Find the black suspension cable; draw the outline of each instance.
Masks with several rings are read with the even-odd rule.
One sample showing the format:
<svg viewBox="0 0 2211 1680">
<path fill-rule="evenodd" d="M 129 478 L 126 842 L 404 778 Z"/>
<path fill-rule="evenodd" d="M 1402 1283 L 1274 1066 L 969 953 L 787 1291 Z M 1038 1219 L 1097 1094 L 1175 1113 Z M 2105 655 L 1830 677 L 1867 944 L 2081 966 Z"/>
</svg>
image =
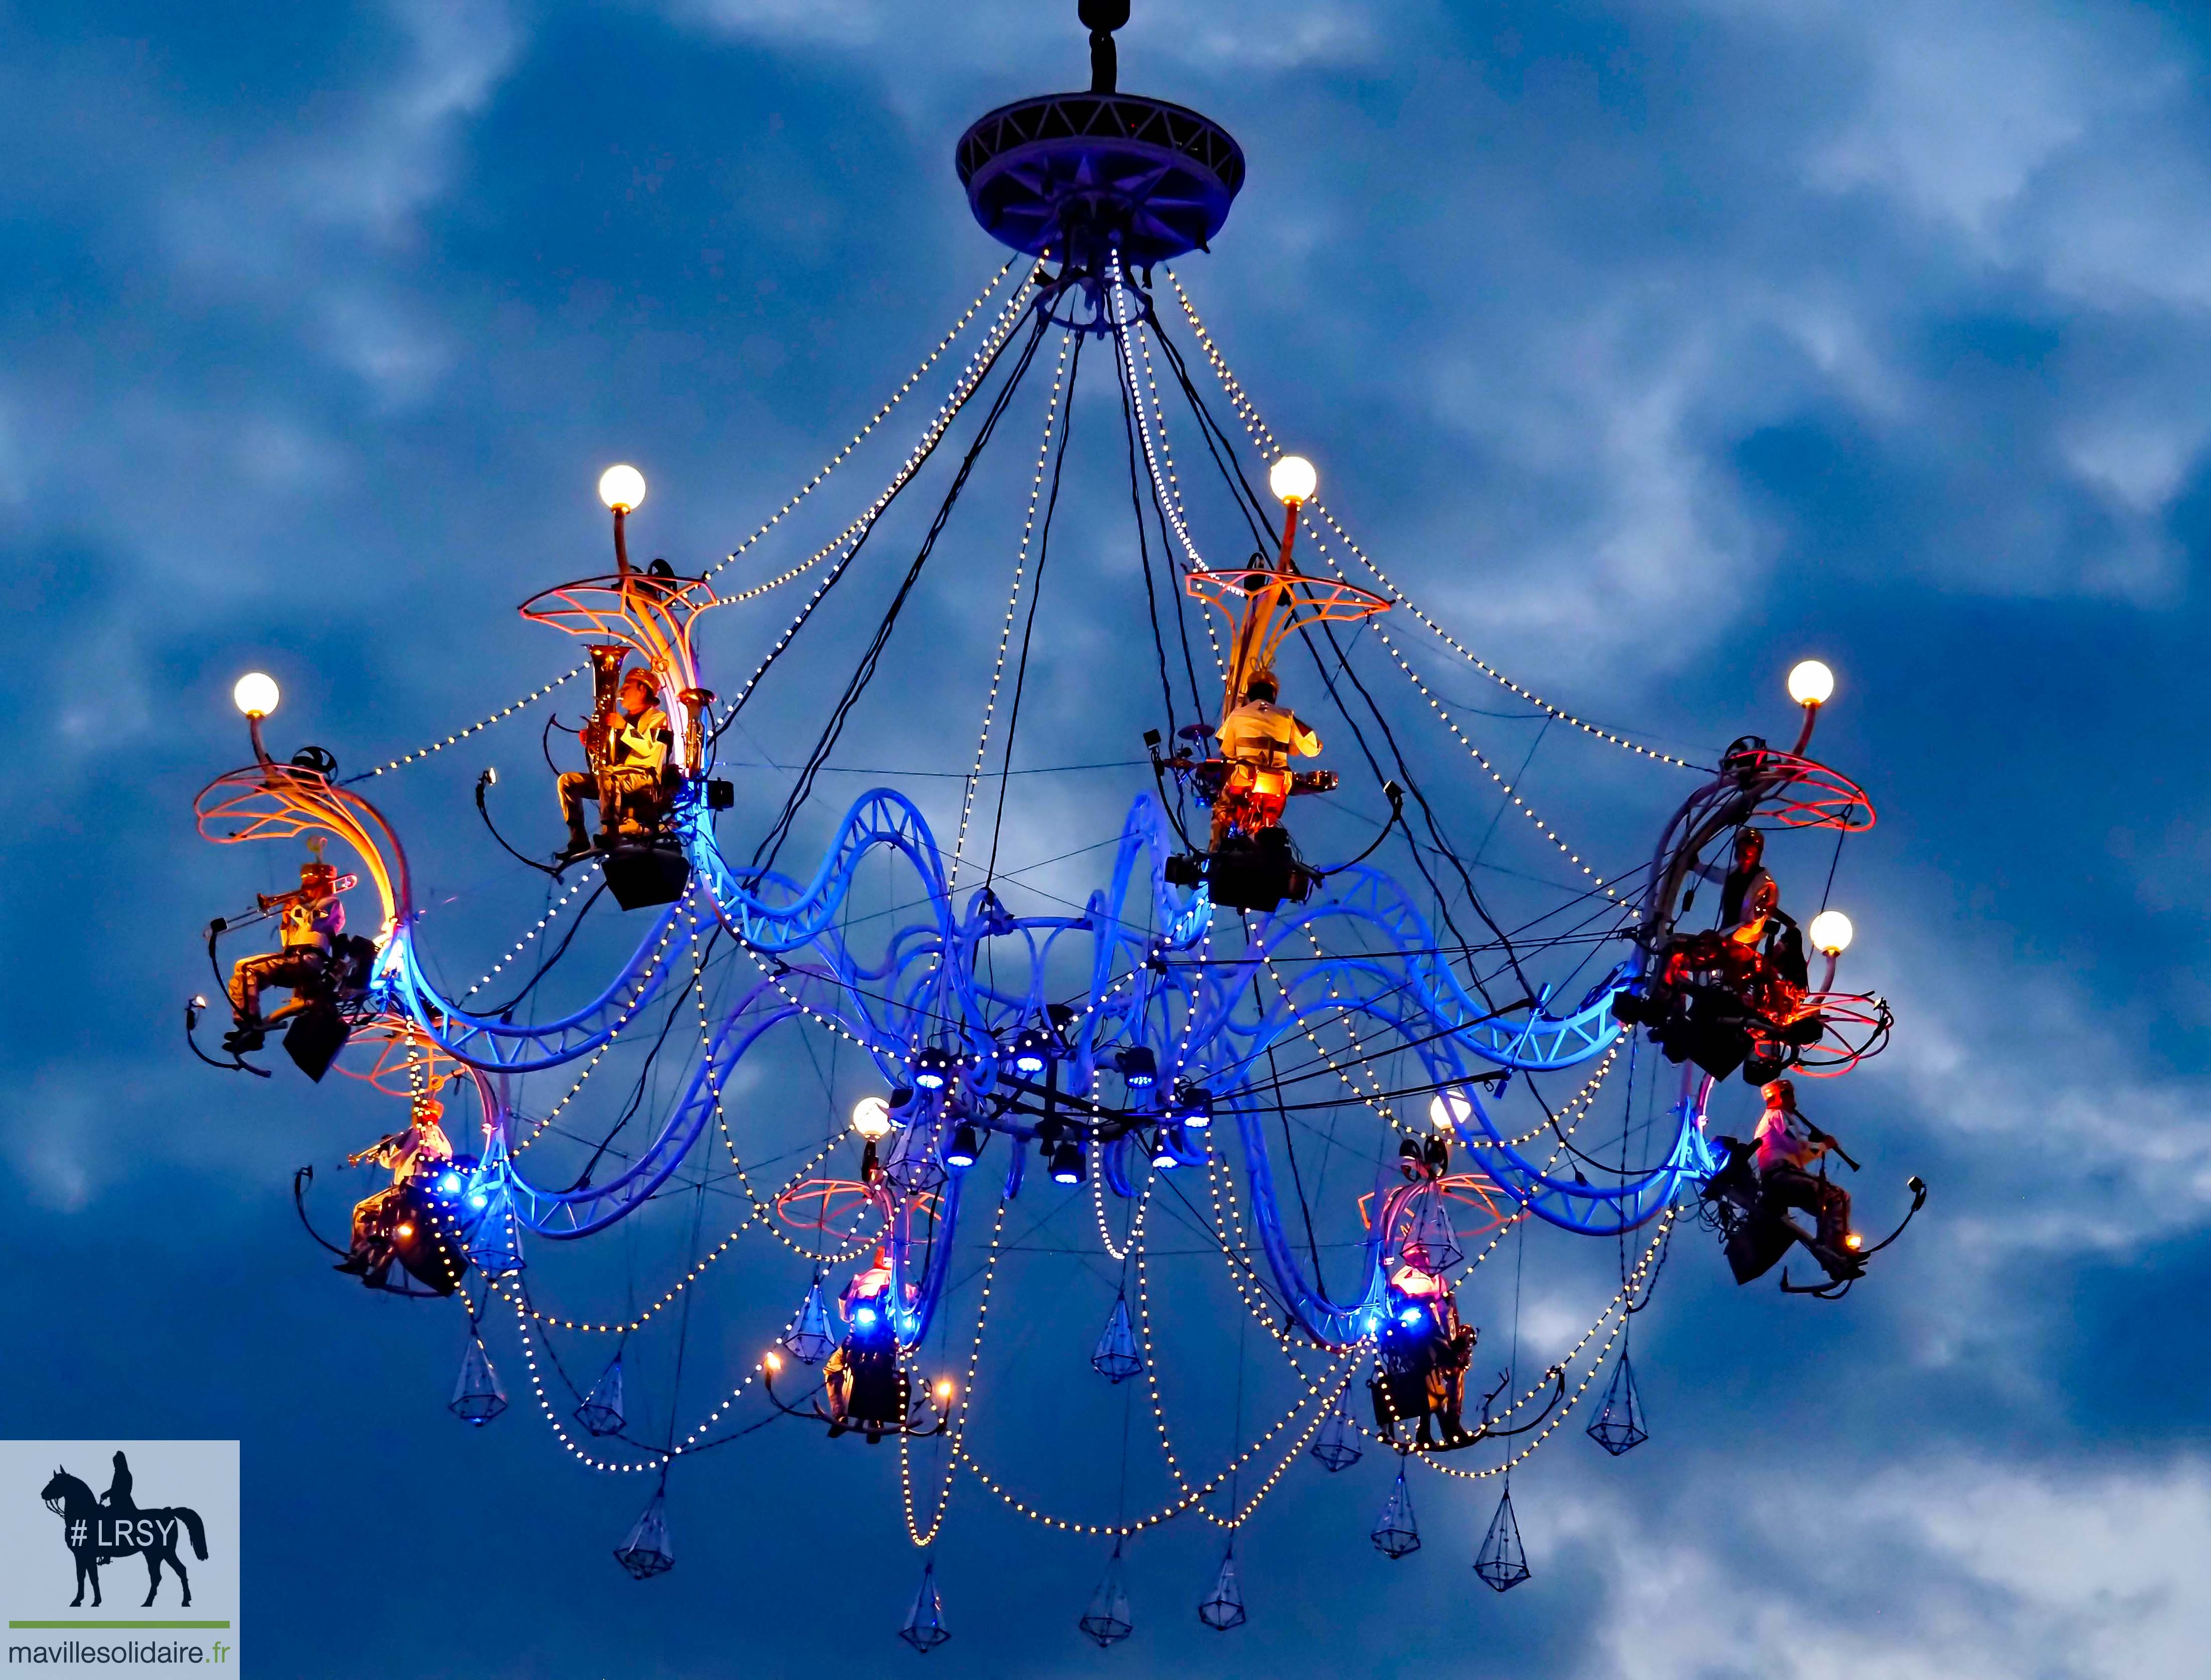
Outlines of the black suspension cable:
<svg viewBox="0 0 2211 1680">
<path fill-rule="evenodd" d="M 872 680 L 897 620 L 930 558 L 974 468 L 1030 366 L 1051 318 L 1039 310 L 1015 367 L 999 390 L 914 559 L 784 803 L 782 812 L 752 855 L 753 869 L 762 872 L 770 869 L 799 812 L 810 796 L 815 778 L 837 745 L 852 710 Z"/>
<path fill-rule="evenodd" d="M 671 1004 L 663 1024 L 639 1070 L 635 1085 L 628 1102 L 569 1188 L 571 1193 L 586 1187 L 597 1164 L 639 1109 L 653 1066 L 694 988 L 700 984 L 714 942 L 723 931 L 718 920 L 714 926 L 699 964 Z M 706 1051 L 711 1058 L 711 1045 Z"/>
<path fill-rule="evenodd" d="M 1117 382 L 1124 420 L 1131 501 L 1148 607 L 1171 740 L 1178 738 L 1174 702 L 1153 576 L 1140 481 L 1135 415 L 1126 380 L 1120 373 L 1126 362 L 1117 355 Z M 1163 553 L 1163 559 L 1172 576 L 1171 557 Z M 1196 686 L 1194 668 L 1190 674 L 1195 697 Z M 1187 639 L 1184 636 L 1185 660 L 1187 663 Z M 1176 598 L 1179 619 L 1179 594 Z"/>
<path fill-rule="evenodd" d="M 1337 668 L 1348 677 L 1382 733 L 1398 771 L 1397 778 L 1412 795 L 1438 850 L 1450 861 L 1476 914 L 1505 946 L 1508 960 L 1521 984 L 1532 991 L 1507 935 L 1482 903 L 1464 863 L 1444 838 L 1432 807 L 1400 749 L 1386 717 L 1348 662 L 1331 625 L 1322 620 L 1318 625 L 1336 656 Z M 1175 346 L 1162 328 L 1156 336 L 1207 441 L 1208 450 L 1262 547 L 1272 540 L 1267 526 L 1267 509 L 1233 455 L 1233 444 L 1211 413 Z M 1380 780 L 1383 775 L 1336 690 L 1318 650 L 1308 637 L 1305 640 L 1324 682 Z M 1463 941 L 1444 896 L 1414 849 L 1415 861 L 1436 896 L 1447 926 Z"/>
<path fill-rule="evenodd" d="M 921 467 L 930 460 L 950 429 L 948 422 L 927 445 L 904 478 L 893 486 L 880 508 L 869 517 L 845 559 L 837 565 L 819 592 L 802 607 L 790 629 L 763 661 L 742 695 L 732 704 L 709 738 L 715 744 L 748 702 L 769 669 L 795 642 L 798 632 L 845 574 L 882 517 L 906 488 L 918 477 Z M 1009 333 L 993 351 L 953 414 L 960 413 L 988 378 L 1013 338 Z M 1017 383 L 1048 317 L 1039 313 L 1038 323 L 1026 344 L 1012 383 Z M 1007 391 L 1002 390 L 996 402 L 1002 408 Z"/>
<path fill-rule="evenodd" d="M 578 909 L 571 925 L 558 945 L 542 956 L 539 965 L 530 979 L 515 995 L 505 1004 L 487 1011 L 489 1015 L 503 1020 L 510 1018 L 513 1011 L 525 1000 L 539 982 L 560 962 L 579 930 L 585 916 L 607 890 L 607 883 L 603 879 Z"/>
<path fill-rule="evenodd" d="M 990 849 L 984 885 L 987 891 L 994 879 L 1015 746 L 1035 622 L 1039 607 L 1051 532 L 1072 426 L 1074 399 L 1085 335 L 1076 336 L 1066 381 L 1067 400 L 1063 405 L 1050 489 L 1038 541 L 1037 558 L 1009 711 Z"/>
</svg>

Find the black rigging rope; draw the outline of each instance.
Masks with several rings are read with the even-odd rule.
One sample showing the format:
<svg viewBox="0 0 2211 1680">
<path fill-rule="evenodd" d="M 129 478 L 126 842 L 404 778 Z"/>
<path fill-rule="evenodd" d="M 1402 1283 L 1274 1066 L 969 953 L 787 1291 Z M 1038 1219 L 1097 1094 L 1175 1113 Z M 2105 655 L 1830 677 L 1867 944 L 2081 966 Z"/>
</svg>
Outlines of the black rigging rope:
<svg viewBox="0 0 2211 1680">
<path fill-rule="evenodd" d="M 796 641 L 797 634 L 848 570 L 884 515 L 919 474 L 920 468 L 929 461 L 950 430 L 949 419 L 957 416 L 988 378 L 1013 338 L 1009 334 L 990 354 L 965 398 L 960 399 L 947 423 L 915 460 L 912 469 L 893 485 L 880 507 L 870 516 L 842 561 L 833 569 L 818 593 L 800 609 L 789 630 L 760 664 L 743 693 L 732 704 L 709 738 L 716 744 L 758 689 L 767 671 Z M 1008 388 L 1000 392 L 996 406 L 1001 408 L 1012 384 L 1017 384 L 1049 317 L 1039 313 L 1037 327 L 1025 343 L 1019 365 Z M 974 451 L 971 451 L 968 464 L 972 465 Z M 963 465 L 961 483 L 967 468 Z"/>
<path fill-rule="evenodd" d="M 854 707 L 872 680 L 897 620 L 930 558 L 972 471 L 1033 361 L 1051 318 L 1040 310 L 1013 370 L 1001 386 L 914 559 L 784 803 L 784 808 L 754 853 L 751 864 L 756 872 L 766 872 L 772 866 L 798 813 L 810 796 L 815 778 L 834 749 Z"/>
<path fill-rule="evenodd" d="M 1126 378 L 1119 376 L 1128 365 L 1124 356 L 1117 356 L 1117 379 L 1124 426 L 1130 495 L 1148 613 L 1168 724 L 1169 740 L 1178 739 L 1173 693 L 1159 613 L 1141 491 L 1135 414 Z M 1197 698 L 1194 667 L 1189 671 L 1194 704 Z M 1162 559 L 1172 578 L 1171 554 L 1163 550 Z M 1179 592 L 1174 595 L 1178 629 L 1180 625 Z M 1185 663 L 1189 665 L 1187 633 L 1183 634 Z"/>
<path fill-rule="evenodd" d="M 994 879 L 1017 731 L 1035 622 L 1039 606 L 1051 538 L 1069 442 L 1071 435 L 1075 392 L 1085 336 L 1076 335 L 1066 381 L 1066 394 L 1050 488 L 1038 541 L 1037 558 L 1009 711 L 990 849 L 984 885 L 987 890 Z"/>
<path fill-rule="evenodd" d="M 482 1012 L 502 1020 L 511 1018 L 512 1012 L 526 1000 L 537 985 L 562 958 L 581 928 L 585 916 L 607 891 L 607 883 L 603 879 L 578 909 L 570 927 L 556 946 L 542 952 L 538 967 L 530 979 L 514 996 L 503 1005 Z"/>
<path fill-rule="evenodd" d="M 640 1067 L 635 1085 L 627 1103 L 569 1188 L 571 1193 L 587 1187 L 593 1171 L 640 1107 L 654 1064 L 693 989 L 701 983 L 707 961 L 722 931 L 718 920 L 712 928 L 698 966 L 670 1005 L 662 1027 Z M 712 1052 L 711 1043 L 705 1051 L 711 1061 Z"/>
<path fill-rule="evenodd" d="M 1445 839 L 1433 808 L 1417 777 L 1412 772 L 1384 714 L 1350 664 L 1332 626 L 1324 621 L 1318 625 L 1336 656 L 1337 668 L 1348 677 L 1382 734 L 1398 772 L 1397 777 L 1420 807 L 1424 823 L 1438 850 L 1450 861 L 1475 913 L 1504 945 L 1509 962 L 1520 984 L 1532 991 L 1509 938 L 1483 903 L 1463 861 Z M 1262 546 L 1271 541 L 1264 504 L 1235 459 L 1233 442 L 1212 414 L 1173 342 L 1162 328 L 1155 336 L 1197 421 L 1211 456 Z M 1305 643 L 1324 681 L 1378 777 L 1383 774 L 1336 689 L 1318 648 L 1306 637 Z M 1442 893 L 1414 849 L 1415 861 L 1437 897 L 1447 926 L 1463 941 Z"/>
</svg>

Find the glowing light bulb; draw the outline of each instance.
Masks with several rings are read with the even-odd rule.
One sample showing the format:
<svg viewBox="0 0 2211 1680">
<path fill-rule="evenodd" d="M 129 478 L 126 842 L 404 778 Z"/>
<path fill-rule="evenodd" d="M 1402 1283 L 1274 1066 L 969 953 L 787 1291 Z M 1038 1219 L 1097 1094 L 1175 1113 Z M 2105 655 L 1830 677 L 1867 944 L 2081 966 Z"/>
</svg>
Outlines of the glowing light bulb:
<svg viewBox="0 0 2211 1680">
<path fill-rule="evenodd" d="M 772 1350 L 765 1355 L 764 1363 L 767 1370 L 772 1373 L 779 1371 L 783 1366 L 780 1356 Z"/>
<path fill-rule="evenodd" d="M 1853 1232 L 1846 1235 L 1844 1240 L 1845 1246 L 1848 1250 L 1855 1251 L 1862 1248 L 1863 1239 L 1860 1234 Z"/>
<path fill-rule="evenodd" d="M 1285 455 L 1275 461 L 1269 471 L 1269 481 L 1271 492 L 1282 502 L 1298 505 L 1311 498 L 1317 487 L 1317 473 L 1312 464 L 1302 456 Z"/>
<path fill-rule="evenodd" d="M 1455 1123 L 1469 1121 L 1472 1117 L 1472 1109 L 1467 1098 L 1459 1092 L 1444 1092 L 1433 1097 L 1427 1110 L 1432 1127 L 1438 1132 L 1449 1133 Z"/>
<path fill-rule="evenodd" d="M 1816 659 L 1800 662 L 1790 670 L 1786 680 L 1787 692 L 1793 701 L 1802 705 L 1818 705 L 1826 703 L 1833 693 L 1834 676 L 1829 667 Z"/>
<path fill-rule="evenodd" d="M 1830 957 L 1838 956 L 1851 945 L 1854 932 L 1852 923 L 1847 916 L 1838 910 L 1828 909 L 1820 912 L 1812 919 L 1807 931 L 1815 949 Z"/>
<path fill-rule="evenodd" d="M 598 481 L 598 491 L 603 502 L 611 510 L 624 513 L 633 511 L 645 499 L 646 486 L 642 473 L 632 466 L 618 464 L 607 468 Z"/>
<path fill-rule="evenodd" d="M 239 710 L 249 718 L 264 717 L 273 713 L 279 703 L 279 690 L 275 680 L 264 673 L 253 672 L 241 677 L 233 687 L 233 700 Z"/>
<path fill-rule="evenodd" d="M 869 1096 L 859 1100 L 851 1111 L 851 1128 L 865 1139 L 875 1140 L 884 1137 L 892 1128 L 888 1103 L 881 1096 Z"/>
<path fill-rule="evenodd" d="M 939 1402 L 948 1401 L 954 1393 L 954 1385 L 950 1379 L 941 1379 L 936 1386 L 936 1393 Z"/>
</svg>

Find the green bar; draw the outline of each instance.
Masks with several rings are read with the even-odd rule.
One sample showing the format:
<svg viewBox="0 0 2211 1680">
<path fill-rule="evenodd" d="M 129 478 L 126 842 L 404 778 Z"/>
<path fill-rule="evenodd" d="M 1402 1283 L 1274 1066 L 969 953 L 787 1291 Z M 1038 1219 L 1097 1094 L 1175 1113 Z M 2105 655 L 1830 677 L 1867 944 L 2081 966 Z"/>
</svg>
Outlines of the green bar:
<svg viewBox="0 0 2211 1680">
<path fill-rule="evenodd" d="M 228 1620 L 167 1620 L 148 1621 L 88 1620 L 10 1620 L 7 1626 L 11 1629 L 90 1629 L 110 1630 L 131 1629 L 228 1629 L 232 1624 Z"/>
</svg>

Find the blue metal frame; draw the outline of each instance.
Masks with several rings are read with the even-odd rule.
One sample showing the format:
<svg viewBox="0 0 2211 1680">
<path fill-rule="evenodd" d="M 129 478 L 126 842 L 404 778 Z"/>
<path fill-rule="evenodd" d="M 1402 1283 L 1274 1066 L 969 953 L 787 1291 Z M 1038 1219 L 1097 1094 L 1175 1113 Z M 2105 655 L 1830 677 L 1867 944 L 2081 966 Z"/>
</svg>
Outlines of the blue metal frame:
<svg viewBox="0 0 2211 1680">
<path fill-rule="evenodd" d="M 1547 1073 L 1584 1064 L 1619 1039 L 1609 1003 L 1633 969 L 1615 966 L 1569 1011 L 1552 1011 L 1548 991 L 1524 1016 L 1500 1014 L 1471 998 L 1442 955 L 1433 930 L 1395 880 L 1368 867 L 1338 871 L 1311 902 L 1244 920 L 1237 952 L 1212 955 L 1216 922 L 1205 893 L 1170 886 L 1164 873 L 1174 843 L 1159 804 L 1148 794 L 1130 806 L 1109 879 L 1075 916 L 1014 916 L 986 890 L 956 908 L 942 856 L 922 813 L 900 793 L 878 788 L 856 800 L 809 882 L 730 867 L 695 800 L 679 806 L 675 825 L 694 870 L 694 892 L 658 916 L 618 976 L 592 1004 L 558 1021 L 530 1028 L 465 1013 L 437 992 L 421 971 L 409 923 L 389 943 L 376 975 L 377 1000 L 469 1066 L 501 1077 L 554 1067 L 593 1053 L 666 982 L 665 948 L 688 905 L 709 906 L 733 937 L 772 968 L 721 1016 L 690 1079 L 645 1151 L 610 1181 L 577 1190 L 551 1190 L 531 1182 L 507 1148 L 502 1115 L 484 1166 L 523 1229 L 562 1241 L 607 1229 L 659 1192 L 707 1128 L 734 1069 L 773 1027 L 805 1014 L 834 1024 L 867 1048 L 887 1083 L 906 1084 L 918 1050 L 937 1045 L 956 1061 L 955 1090 L 987 1100 L 1001 1079 L 997 1059 L 1007 1035 L 1042 1018 L 1048 972 L 1065 973 L 1063 941 L 1088 941 L 1077 965 L 1087 984 L 1063 1048 L 1067 1089 L 1087 1093 L 1102 1058 L 1130 1043 L 1153 1049 L 1162 1094 L 1181 1081 L 1205 1085 L 1243 1144 L 1252 1222 L 1290 1311 L 1318 1341 L 1344 1347 L 1370 1335 L 1396 1258 L 1390 1237 L 1406 1187 L 1389 1191 L 1371 1230 L 1359 1284 L 1343 1299 L 1326 1297 L 1300 1268 L 1279 1206 L 1262 1120 L 1266 1056 L 1319 1017 L 1349 1015 L 1414 1052 L 1429 1083 L 1457 1095 L 1457 1142 L 1516 1201 L 1549 1223 L 1586 1235 L 1624 1232 L 1652 1218 L 1717 1166 L 1703 1135 L 1702 1092 L 1683 1094 L 1672 1145 L 1659 1165 L 1607 1185 L 1554 1175 L 1498 1129 L 1468 1079 L 1479 1067 Z M 924 1261 L 897 1216 L 891 1245 L 898 1300 L 914 1299 L 896 1318 L 902 1341 L 918 1340 L 941 1296 L 964 1173 L 954 1171 L 942 1194 Z M 847 942 L 838 918 L 862 861 L 882 850 L 906 861 L 917 908 L 866 958 Z M 1093 1151 L 1103 1182 L 1120 1197 L 1135 1194 L 1125 1136 Z M 1277 952 L 1299 958 L 1266 1002 L 1251 982 Z M 1009 1131 L 980 1099 L 963 1118 Z M 1328 955 L 1304 955 L 1308 932 Z"/>
</svg>

